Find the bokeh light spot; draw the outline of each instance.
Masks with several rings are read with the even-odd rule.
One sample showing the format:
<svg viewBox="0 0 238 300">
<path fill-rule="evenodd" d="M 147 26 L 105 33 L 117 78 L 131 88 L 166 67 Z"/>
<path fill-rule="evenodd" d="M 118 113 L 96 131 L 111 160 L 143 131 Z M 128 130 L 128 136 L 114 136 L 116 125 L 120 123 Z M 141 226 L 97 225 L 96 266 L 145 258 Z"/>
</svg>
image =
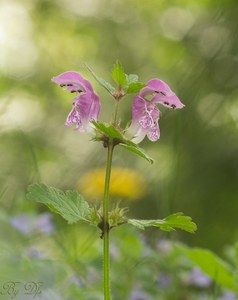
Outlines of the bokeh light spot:
<svg viewBox="0 0 238 300">
<path fill-rule="evenodd" d="M 112 169 L 111 180 L 110 195 L 113 197 L 118 197 L 125 198 L 131 200 L 136 200 L 142 197 L 145 191 L 146 184 L 144 179 L 141 174 L 133 170 L 126 168 L 122 168 L 116 167 Z M 78 187 L 80 192 L 89 200 L 100 200 L 103 196 L 105 176 L 105 171 L 103 167 L 98 169 L 94 169 L 88 172 L 84 175 L 80 179 Z"/>
</svg>

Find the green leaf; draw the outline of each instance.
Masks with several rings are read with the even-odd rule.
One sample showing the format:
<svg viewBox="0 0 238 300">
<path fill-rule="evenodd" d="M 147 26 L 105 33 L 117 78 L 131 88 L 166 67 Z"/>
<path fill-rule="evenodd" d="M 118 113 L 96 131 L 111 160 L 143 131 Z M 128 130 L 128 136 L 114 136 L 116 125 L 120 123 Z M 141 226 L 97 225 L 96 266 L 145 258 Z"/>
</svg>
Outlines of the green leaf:
<svg viewBox="0 0 238 300">
<path fill-rule="evenodd" d="M 120 146 L 127 149 L 128 150 L 135 153 L 136 154 L 140 156 L 145 159 L 152 164 L 153 162 L 154 164 L 154 161 L 150 156 L 146 154 L 145 150 L 139 147 L 135 144 L 120 143 L 119 146 Z"/>
<path fill-rule="evenodd" d="M 105 88 L 110 94 L 113 94 L 115 92 L 115 88 L 109 83 L 102 78 L 97 75 L 96 74 L 93 70 L 86 65 L 86 67 L 90 72 L 99 84 Z"/>
<path fill-rule="evenodd" d="M 188 232 L 193 233 L 197 230 L 197 225 L 193 222 L 192 221 L 191 217 L 187 216 L 184 216 L 183 213 L 179 212 L 171 215 L 162 220 L 164 221 L 164 223 L 160 225 L 159 223 L 158 225 L 162 230 L 169 231 L 173 230 L 176 228 L 181 229 Z"/>
<path fill-rule="evenodd" d="M 128 94 L 137 93 L 144 87 L 145 87 L 145 84 L 140 82 L 135 82 L 131 83 L 128 87 L 127 92 Z"/>
<path fill-rule="evenodd" d="M 97 129 L 98 129 L 104 134 L 109 137 L 113 139 L 117 139 L 123 141 L 124 141 L 124 138 L 121 132 L 120 132 L 113 126 L 109 124 L 105 123 L 95 122 L 97 121 L 92 121 L 92 122 Z"/>
<path fill-rule="evenodd" d="M 151 225 L 148 225 L 149 222 L 150 224 L 150 220 L 144 220 L 132 219 L 128 219 L 127 223 L 130 224 L 139 229 L 144 230 L 146 226 L 147 227 Z M 151 226 L 153 226 L 152 224 Z"/>
<path fill-rule="evenodd" d="M 193 233 L 197 228 L 196 224 L 191 221 L 191 217 L 185 216 L 181 213 L 177 213 L 171 215 L 164 219 L 150 220 L 146 220 L 128 219 L 128 223 L 140 229 L 145 229 L 145 227 L 149 227 L 151 226 L 158 227 L 162 230 L 167 231 L 171 231 L 176 229 L 177 228 L 181 229 L 188 232 Z"/>
<path fill-rule="evenodd" d="M 87 221 L 87 216 L 89 213 L 89 206 L 87 202 L 83 198 L 80 194 L 75 191 L 67 190 L 69 191 L 64 192 L 58 189 L 51 187 L 49 187 L 44 184 L 33 184 L 28 187 L 27 199 L 32 200 L 45 204 L 53 211 L 59 214 L 71 224 L 76 222 L 80 220 Z"/>
<path fill-rule="evenodd" d="M 131 83 L 136 83 L 138 80 L 138 75 L 134 74 L 128 74 L 130 75 L 124 74 L 126 75 L 127 83 L 128 87 Z"/>
<path fill-rule="evenodd" d="M 218 283 L 223 286 L 230 289 L 237 290 L 238 288 L 238 283 L 236 282 L 235 275 L 234 271 L 231 266 L 226 263 L 222 259 L 212 252 L 208 250 L 199 248 L 189 248 L 185 246 L 178 245 L 179 250 L 180 250 L 191 260 L 200 267 L 202 271 L 208 275 Z"/>
<path fill-rule="evenodd" d="M 112 71 L 112 75 L 114 80 L 119 86 L 123 87 L 123 88 L 127 86 L 127 81 L 126 74 L 124 72 L 122 65 L 118 62 L 116 62 L 116 65 L 115 63 Z"/>
<path fill-rule="evenodd" d="M 94 121 L 92 121 L 92 122 L 97 129 L 103 134 L 109 137 L 109 138 L 116 139 L 119 146 L 120 146 L 140 156 L 145 159 L 151 163 L 155 162 L 154 161 L 149 155 L 147 155 L 145 151 L 136 144 L 129 140 L 118 130 L 112 125 L 106 123 L 102 123 Z"/>
</svg>

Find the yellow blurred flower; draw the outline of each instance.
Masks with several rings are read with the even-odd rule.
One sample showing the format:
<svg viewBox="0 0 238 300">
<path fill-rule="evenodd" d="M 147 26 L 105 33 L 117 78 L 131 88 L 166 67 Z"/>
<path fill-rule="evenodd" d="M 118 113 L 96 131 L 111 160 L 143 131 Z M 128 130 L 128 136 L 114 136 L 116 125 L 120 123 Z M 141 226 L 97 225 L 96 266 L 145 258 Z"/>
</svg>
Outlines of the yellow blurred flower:
<svg viewBox="0 0 238 300">
<path fill-rule="evenodd" d="M 136 200 L 143 196 L 145 191 L 145 179 L 137 172 L 133 170 L 126 168 L 114 167 L 116 168 L 112 168 L 110 188 L 110 196 L 115 197 L 126 198 L 130 200 Z M 101 200 L 103 196 L 104 188 L 105 172 L 105 168 L 99 168 L 91 170 L 81 177 L 78 185 L 80 193 L 88 199 L 86 200 Z"/>
</svg>

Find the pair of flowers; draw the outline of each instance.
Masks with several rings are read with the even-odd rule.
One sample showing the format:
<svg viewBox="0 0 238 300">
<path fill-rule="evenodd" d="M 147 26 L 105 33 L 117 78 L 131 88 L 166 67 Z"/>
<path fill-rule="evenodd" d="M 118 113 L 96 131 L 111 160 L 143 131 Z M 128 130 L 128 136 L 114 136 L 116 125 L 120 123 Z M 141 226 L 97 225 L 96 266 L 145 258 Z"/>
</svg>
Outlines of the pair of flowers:
<svg viewBox="0 0 238 300">
<path fill-rule="evenodd" d="M 127 130 L 126 135 L 131 138 L 134 143 L 139 143 L 147 136 L 149 140 L 154 141 L 158 140 L 160 136 L 160 131 L 158 123 L 160 116 L 160 111 L 155 104 L 159 103 L 167 107 L 174 109 L 180 109 L 184 107 L 184 105 L 166 83 L 158 79 L 153 79 L 148 81 L 145 87 L 141 89 L 139 93 L 135 97 L 132 106 L 132 120 L 131 124 Z M 52 81 L 72 93 L 79 93 L 74 99 L 72 109 L 67 118 L 65 125 L 70 126 L 74 125 L 78 131 L 89 134 L 93 133 L 94 128 L 91 122 L 93 120 L 97 121 L 100 111 L 100 98 L 95 92 L 90 82 L 82 77 L 79 72 L 69 71 L 52 78 Z"/>
</svg>

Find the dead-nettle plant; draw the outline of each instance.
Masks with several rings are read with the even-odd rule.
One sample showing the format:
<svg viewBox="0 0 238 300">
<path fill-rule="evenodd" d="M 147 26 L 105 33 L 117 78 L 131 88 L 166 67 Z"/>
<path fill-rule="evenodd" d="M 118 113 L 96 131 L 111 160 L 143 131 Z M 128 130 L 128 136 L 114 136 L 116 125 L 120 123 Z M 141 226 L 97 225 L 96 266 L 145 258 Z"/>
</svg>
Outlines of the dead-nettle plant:
<svg viewBox="0 0 238 300">
<path fill-rule="evenodd" d="M 67 118 L 65 126 L 74 126 L 76 130 L 90 136 L 93 141 L 102 142 L 103 146 L 107 149 L 107 155 L 106 170 L 103 200 L 99 208 L 92 207 L 78 192 L 69 190 L 64 192 L 58 189 L 42 184 L 34 184 L 29 186 L 27 197 L 31 200 L 46 204 L 52 211 L 61 215 L 69 224 L 82 221 L 99 228 L 101 232 L 100 236 L 103 241 L 104 269 L 104 299 L 107 300 L 111 299 L 110 292 L 110 277 L 109 236 L 111 229 L 123 224 L 129 224 L 143 230 L 147 227 L 152 226 L 160 228 L 161 230 L 170 231 L 178 228 L 186 231 L 192 233 L 196 230 L 196 224 L 191 221 L 191 218 L 180 213 L 173 214 L 164 219 L 148 220 L 130 219 L 126 217 L 127 209 L 118 206 L 110 211 L 109 209 L 110 187 L 110 177 L 111 173 L 113 152 L 116 146 L 122 147 L 140 156 L 153 164 L 153 159 L 147 155 L 145 151 L 137 145 L 146 137 L 151 141 L 157 141 L 160 136 L 160 130 L 158 125 L 158 121 L 160 117 L 160 111 L 157 107 L 157 103 L 172 109 L 182 109 L 184 105 L 166 83 L 159 79 L 151 79 L 145 84 L 138 81 L 138 76 L 134 74 L 125 74 L 121 65 L 118 61 L 113 68 L 112 75 L 117 87 L 114 87 L 103 79 L 97 76 L 90 68 L 86 66 L 98 83 L 105 88 L 114 99 L 115 103 L 115 109 L 112 119 L 109 123 L 99 122 L 98 119 L 100 111 L 100 99 L 94 90 L 90 82 L 82 77 L 80 73 L 72 71 L 66 72 L 52 78 L 52 81 L 69 92 L 76 94 L 73 100 L 72 109 Z M 119 114 L 119 106 L 124 97 L 129 94 L 136 94 L 132 104 L 132 119 L 128 128 L 121 128 Z"/>
</svg>

